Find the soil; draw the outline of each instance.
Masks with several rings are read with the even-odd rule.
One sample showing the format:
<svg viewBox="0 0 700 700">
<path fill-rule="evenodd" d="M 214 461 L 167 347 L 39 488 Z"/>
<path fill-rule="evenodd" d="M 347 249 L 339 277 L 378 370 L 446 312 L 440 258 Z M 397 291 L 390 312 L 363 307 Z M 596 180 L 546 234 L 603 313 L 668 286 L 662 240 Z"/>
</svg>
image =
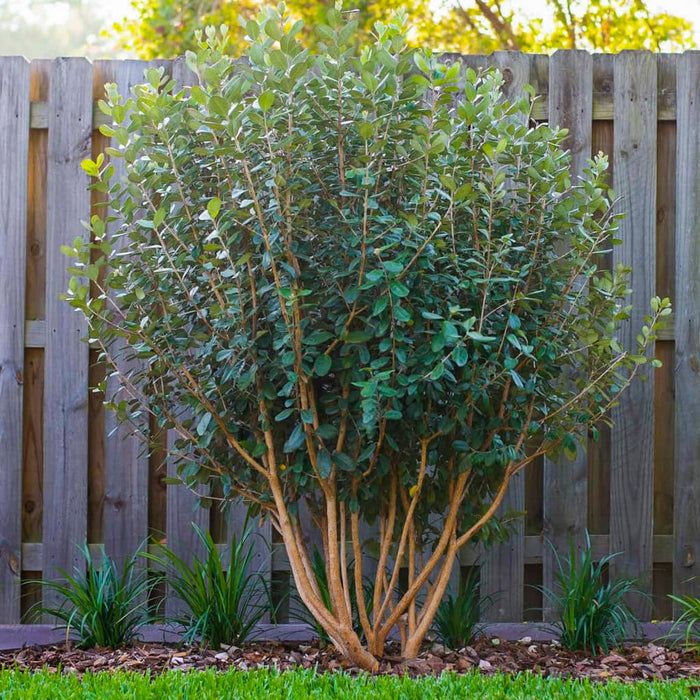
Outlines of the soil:
<svg viewBox="0 0 700 700">
<path fill-rule="evenodd" d="M 459 650 L 450 650 L 438 644 L 426 648 L 419 658 L 406 660 L 398 656 L 398 647 L 388 646 L 387 655 L 382 660 L 378 673 L 406 675 L 413 677 L 450 671 L 459 673 L 474 670 L 487 674 L 527 671 L 553 677 L 588 678 L 594 680 L 618 679 L 627 681 L 692 677 L 698 678 L 700 691 L 700 655 L 649 643 L 597 656 L 565 650 L 555 642 L 536 642 L 527 637 L 515 642 L 482 636 L 471 645 Z M 284 670 L 299 668 L 315 668 L 322 672 L 344 670 L 352 674 L 359 673 L 332 649 L 295 642 L 246 643 L 241 648 L 233 646 L 215 650 L 196 647 L 186 648 L 170 645 L 146 643 L 114 651 L 100 648 L 84 650 L 69 644 L 27 647 L 20 650 L 0 652 L 0 667 L 36 670 L 44 667 L 65 673 L 79 673 L 116 669 L 157 674 L 169 669 L 188 670 L 214 668 L 219 670 L 273 668 Z"/>
</svg>

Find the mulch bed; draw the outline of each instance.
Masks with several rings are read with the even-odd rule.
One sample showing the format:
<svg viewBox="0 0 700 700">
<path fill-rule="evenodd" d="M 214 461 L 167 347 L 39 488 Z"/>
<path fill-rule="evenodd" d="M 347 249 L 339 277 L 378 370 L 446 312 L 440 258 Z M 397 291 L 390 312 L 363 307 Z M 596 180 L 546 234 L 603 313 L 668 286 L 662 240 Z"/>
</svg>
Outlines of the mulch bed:
<svg viewBox="0 0 700 700">
<path fill-rule="evenodd" d="M 382 661 L 379 673 L 418 676 L 446 671 L 461 672 L 476 670 L 486 674 L 528 671 L 554 677 L 588 678 L 594 680 L 618 679 L 627 681 L 700 677 L 700 656 L 650 643 L 638 646 L 632 645 L 621 651 L 593 657 L 583 653 L 566 651 L 555 642 L 534 642 L 527 637 L 516 642 L 495 638 L 480 637 L 472 645 L 454 652 L 435 643 L 416 659 L 408 660 L 388 654 Z M 87 671 L 120 670 L 157 673 L 172 669 L 183 671 L 213 668 L 219 670 L 273 668 L 284 670 L 303 668 L 324 671 L 344 670 L 352 674 L 360 672 L 345 662 L 333 649 L 295 642 L 273 643 L 268 642 L 216 650 L 147 643 L 116 651 L 101 649 L 81 650 L 70 644 L 28 647 L 10 652 L 0 652 L 0 667 L 36 670 L 43 668 L 81 674 Z M 388 653 L 398 653 L 398 646 L 393 649 L 390 642 Z"/>
</svg>

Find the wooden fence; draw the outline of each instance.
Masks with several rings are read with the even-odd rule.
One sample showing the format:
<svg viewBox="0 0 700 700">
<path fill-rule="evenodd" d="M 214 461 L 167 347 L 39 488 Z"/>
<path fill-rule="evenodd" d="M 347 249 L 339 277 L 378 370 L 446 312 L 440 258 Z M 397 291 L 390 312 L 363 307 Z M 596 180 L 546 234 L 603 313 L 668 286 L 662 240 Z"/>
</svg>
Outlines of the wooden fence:
<svg viewBox="0 0 700 700">
<path fill-rule="evenodd" d="M 585 52 L 559 52 L 550 57 L 503 52 L 488 57 L 456 56 L 466 66 L 498 65 L 504 74 L 506 94 L 517 96 L 528 82 L 539 94 L 533 117 L 568 127 L 574 172 L 580 171 L 589 155 L 602 150 L 610 156 L 613 187 L 621 199 L 623 243 L 608 260 L 633 264 L 634 321 L 629 328 L 637 328 L 653 293 L 673 298 L 675 319 L 656 342 L 656 354 L 665 364 L 648 382 L 636 384 L 613 414 L 617 425 L 574 462 L 539 462 L 517 480 L 508 494 L 508 507 L 527 512 L 509 543 L 490 551 L 482 571 L 482 590 L 499 594 L 489 618 L 506 621 L 541 618 L 541 599 L 530 584 L 551 582 L 555 564 L 546 537 L 562 548 L 570 534 L 579 542 L 587 527 L 597 557 L 620 551 L 610 569 L 639 575 L 655 606 L 639 604 L 644 619 L 671 615 L 667 593 L 699 593 L 700 537 L 700 51 L 668 56 L 639 52 L 592 56 Z M 75 58 L 31 62 L 14 57 L 0 59 L 0 623 L 17 623 L 41 592 L 27 580 L 55 576 L 56 567 L 69 570 L 79 562 L 76 543 L 101 543 L 119 560 L 152 535 L 184 554 L 197 548 L 190 522 L 210 527 L 216 541 L 225 542 L 230 528 L 218 509 L 196 509 L 194 497 L 182 487 L 164 484 L 163 454 L 144 455 L 132 438 L 126 440 L 89 387 L 101 378 L 93 352 L 80 339 L 86 331 L 82 318 L 56 296 L 67 287 L 66 263 L 59 246 L 87 233 L 78 222 L 88 219 L 97 201 L 79 164 L 110 144 L 96 129 L 106 118 L 95 108 L 105 82 L 116 82 L 123 94 L 140 81 L 147 65 L 161 65 L 181 82 L 188 78 L 183 62 L 97 61 Z M 257 559 L 279 586 L 288 576 L 284 554 L 274 542 L 271 550 L 260 546 Z M 462 557 L 467 566 L 479 553 L 469 550 Z"/>
</svg>

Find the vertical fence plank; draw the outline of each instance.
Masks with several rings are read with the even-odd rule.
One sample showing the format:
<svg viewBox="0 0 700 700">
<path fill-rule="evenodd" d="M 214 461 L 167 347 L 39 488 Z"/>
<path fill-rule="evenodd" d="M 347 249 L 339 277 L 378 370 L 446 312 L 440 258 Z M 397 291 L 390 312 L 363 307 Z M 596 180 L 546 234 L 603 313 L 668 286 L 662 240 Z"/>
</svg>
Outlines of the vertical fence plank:
<svg viewBox="0 0 700 700">
<path fill-rule="evenodd" d="M 22 542 L 39 544 L 42 540 L 43 516 L 43 409 L 44 373 L 44 347 L 26 347 L 24 359 L 23 451 L 22 478 Z M 48 144 L 48 130 L 32 128 L 29 137 L 28 208 L 27 220 L 26 283 L 25 315 L 27 320 L 45 319 L 45 277 L 46 223 L 46 179 Z M 30 97 L 32 101 L 48 102 L 51 60 L 32 60 L 30 67 Z M 41 572 L 23 567 L 22 615 L 28 613 L 36 603 L 41 602 L 41 586 L 29 582 L 41 578 Z"/>
<path fill-rule="evenodd" d="M 653 526 L 654 535 L 673 536 L 674 448 L 675 421 L 674 402 L 674 341 L 662 339 L 656 342 L 656 356 L 664 365 L 655 371 L 654 499 Z M 656 214 L 656 295 L 675 300 L 675 221 L 676 199 L 676 121 L 664 120 L 657 124 L 657 191 Z M 667 597 L 673 588 L 672 562 L 654 562 L 653 575 L 653 619 L 670 619 L 672 612 L 672 601 Z M 677 54 L 658 54 L 657 59 L 659 113 L 668 103 L 675 105 Z"/>
<path fill-rule="evenodd" d="M 199 505 L 198 495 L 181 484 L 167 484 L 166 533 L 168 546 L 180 556 L 186 559 L 201 555 L 203 551 L 202 543 L 193 527 L 193 523 L 204 531 L 208 530 L 210 513 Z M 172 76 L 179 86 L 191 85 L 194 77 L 187 67 L 184 58 L 178 58 L 172 65 Z M 166 616 L 175 614 L 181 610 L 180 603 L 173 595 L 166 597 Z M 177 478 L 176 460 L 168 456 L 167 461 L 167 477 Z M 176 437 L 172 429 L 168 434 L 168 447 L 172 446 Z"/>
<path fill-rule="evenodd" d="M 148 449 L 133 431 L 147 434 L 148 416 L 144 414 L 137 420 L 146 424 L 136 426 L 120 423 L 113 411 L 107 410 L 105 414 L 105 446 L 104 467 L 105 471 L 104 516 L 104 541 L 106 552 L 120 564 L 144 543 L 148 534 Z M 144 70 L 154 64 L 135 60 L 96 61 L 96 83 L 101 86 L 108 82 L 116 84 L 120 94 L 126 98 L 134 86 L 144 82 Z M 128 374 L 139 370 L 139 363 L 134 361 L 127 363 L 121 359 L 125 346 L 124 339 L 117 339 L 110 349 L 110 353 L 117 363 L 120 373 Z M 117 401 L 127 398 L 118 380 L 113 376 L 107 378 L 106 400 Z M 111 159 L 116 178 L 124 178 L 124 162 L 120 159 Z M 113 221 L 107 224 L 107 234 L 112 237 L 119 226 L 119 221 Z M 112 146 L 118 149 L 118 144 L 113 140 Z"/>
<path fill-rule="evenodd" d="M 556 557 L 566 556 L 569 551 L 569 543 L 571 539 L 578 550 L 584 545 L 587 516 L 588 481 L 587 476 L 587 460 L 585 450 L 579 447 L 575 460 L 571 461 L 564 457 L 554 461 L 545 458 L 543 485 L 544 496 L 543 509 L 543 532 L 549 543 L 545 543 L 543 553 L 543 586 L 551 589 L 554 584 L 554 576 L 557 570 Z M 551 124 L 568 129 L 569 133 L 563 145 L 572 155 L 571 168 L 573 184 L 583 173 L 591 154 L 592 126 L 593 57 L 585 51 L 557 51 L 550 59 L 549 82 L 549 120 Z M 551 603 L 545 595 L 543 614 L 545 619 L 552 619 Z"/>
<path fill-rule="evenodd" d="M 626 213 L 619 230 L 622 243 L 613 250 L 613 264 L 632 266 L 629 303 L 633 305 L 631 320 L 624 324 L 620 336 L 623 346 L 633 350 L 651 298 L 655 291 L 656 153 L 657 107 L 657 74 L 656 57 L 649 52 L 624 52 L 615 57 L 614 68 L 615 162 L 614 188 L 621 199 L 621 209 Z M 648 382 L 637 381 L 621 396 L 619 404 L 612 412 L 613 421 L 611 467 L 611 550 L 622 554 L 611 562 L 611 575 L 625 574 L 642 577 L 644 592 L 651 593 L 653 503 L 654 378 L 647 368 L 642 369 L 648 376 Z M 631 602 L 642 619 L 648 619 L 651 611 L 648 600 L 637 598 Z"/>
<path fill-rule="evenodd" d="M 679 59 L 677 70 L 677 171 L 675 345 L 676 390 L 675 417 L 675 484 L 674 515 L 675 533 L 673 574 L 674 594 L 700 596 L 700 229 L 700 145 L 697 132 L 700 119 L 700 52 L 686 52 Z"/>
<path fill-rule="evenodd" d="M 52 64 L 50 81 L 47 192 L 47 237 L 45 385 L 44 396 L 44 478 L 43 577 L 48 580 L 57 577 L 57 567 L 70 571 L 81 561 L 78 549 L 86 540 L 87 514 L 87 463 L 88 345 L 80 340 L 88 335 L 85 319 L 57 296 L 66 290 L 70 276 L 66 270 L 67 260 L 60 250 L 61 245 L 71 243 L 77 237 L 88 237 L 80 222 L 90 218 L 90 199 L 87 176 L 82 172 L 81 161 L 91 155 L 93 66 L 85 59 L 55 59 Z M 56 603 L 56 595 L 45 591 L 44 602 Z"/>
<path fill-rule="evenodd" d="M 30 74 L 29 65 L 23 57 L 0 57 L 0 201 L 0 287 L 3 291 L 0 301 L 0 444 L 3 450 L 0 472 L 0 623 L 18 623 L 20 614 L 21 538 L 22 413 L 24 361 L 24 337 L 28 160 Z"/>
<path fill-rule="evenodd" d="M 588 529 L 591 534 L 610 534 L 610 427 L 602 422 L 598 426 L 598 440 L 589 439 L 587 459 L 588 495 Z M 593 101 L 604 99 L 612 103 L 613 95 L 613 69 L 614 55 L 606 54 L 593 54 Z M 611 185 L 614 179 L 614 122 L 611 119 L 593 121 L 592 140 L 592 153 L 602 152 L 608 156 L 609 166 L 606 180 Z M 611 253 L 598 256 L 597 263 L 601 269 L 611 269 Z"/>
<path fill-rule="evenodd" d="M 486 615 L 490 621 L 522 620 L 523 614 L 524 572 L 524 524 L 522 518 L 518 518 L 508 542 L 496 545 L 484 555 L 481 573 L 481 591 L 484 596 L 493 596 L 494 604 L 487 610 Z M 524 93 L 524 87 L 530 80 L 530 56 L 519 52 L 499 52 L 492 54 L 490 63 L 502 72 L 504 80 L 503 90 L 505 99 L 512 101 L 519 99 Z M 511 482 L 496 517 L 503 516 L 509 511 L 522 512 L 524 508 L 524 499 L 525 485 L 524 474 L 521 470 Z"/>
</svg>

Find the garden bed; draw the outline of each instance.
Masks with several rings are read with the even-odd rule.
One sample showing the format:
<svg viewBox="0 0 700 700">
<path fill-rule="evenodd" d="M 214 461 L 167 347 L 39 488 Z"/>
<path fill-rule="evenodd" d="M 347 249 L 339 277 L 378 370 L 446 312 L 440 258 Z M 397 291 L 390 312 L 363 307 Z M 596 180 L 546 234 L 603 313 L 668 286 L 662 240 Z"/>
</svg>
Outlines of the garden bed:
<svg viewBox="0 0 700 700">
<path fill-rule="evenodd" d="M 389 644 L 388 653 L 383 659 L 377 674 L 417 677 L 440 674 L 444 672 L 464 673 L 474 671 L 486 674 L 529 672 L 546 677 L 600 680 L 669 680 L 683 678 L 700 678 L 700 658 L 694 654 L 652 643 L 640 645 L 630 644 L 623 650 L 596 656 L 567 651 L 555 642 L 536 641 L 526 637 L 516 641 L 481 636 L 471 645 L 457 651 L 449 650 L 437 644 L 427 647 L 420 657 L 406 661 L 390 653 L 395 650 Z M 130 648 L 114 651 L 99 649 L 80 650 L 70 643 L 41 646 L 31 646 L 18 650 L 0 652 L 0 667 L 34 671 L 45 668 L 80 674 L 90 671 L 132 671 L 159 674 L 169 670 L 241 670 L 276 669 L 281 671 L 305 669 L 327 672 L 344 671 L 355 676 L 361 671 L 352 667 L 331 648 L 321 648 L 314 644 L 290 641 L 250 643 L 243 646 L 217 650 L 180 647 L 176 645 L 159 643 L 140 643 Z"/>
</svg>

